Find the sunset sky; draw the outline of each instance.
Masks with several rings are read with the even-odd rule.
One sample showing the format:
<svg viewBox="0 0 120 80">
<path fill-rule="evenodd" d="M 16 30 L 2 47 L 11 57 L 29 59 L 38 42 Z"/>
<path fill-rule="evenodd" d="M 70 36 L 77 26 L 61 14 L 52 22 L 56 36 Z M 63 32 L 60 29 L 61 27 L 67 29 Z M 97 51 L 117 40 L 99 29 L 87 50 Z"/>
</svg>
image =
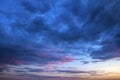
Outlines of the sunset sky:
<svg viewBox="0 0 120 80">
<path fill-rule="evenodd" d="M 0 0 L 0 80 L 120 80 L 120 0 Z"/>
</svg>

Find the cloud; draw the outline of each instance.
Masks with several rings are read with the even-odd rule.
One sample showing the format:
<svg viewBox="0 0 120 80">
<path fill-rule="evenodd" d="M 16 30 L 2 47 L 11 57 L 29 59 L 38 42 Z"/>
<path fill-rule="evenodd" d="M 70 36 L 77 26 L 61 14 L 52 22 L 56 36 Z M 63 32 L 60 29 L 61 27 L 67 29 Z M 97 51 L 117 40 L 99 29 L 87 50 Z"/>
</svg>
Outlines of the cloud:
<svg viewBox="0 0 120 80">
<path fill-rule="evenodd" d="M 3 72 L 4 68 L 0 68 L 0 72 Z"/>
<path fill-rule="evenodd" d="M 9 76 L 7 77 L 3 76 L 5 77 L 0 77 L 0 79 L 5 80 L 17 80 L 15 79 L 20 80 L 27 80 L 25 79 L 34 80 L 40 80 L 38 79 L 45 80 L 61 80 L 59 79 L 68 80 L 74 80 L 72 79 L 77 80 L 81 80 L 79 79 L 83 80 L 87 80 L 86 79 L 78 77 L 56 77 L 46 76 L 42 76 L 30 77 L 26 77 L 22 76 L 24 77 L 18 76 L 14 77 L 16 76 Z M 37 77 L 37 78 L 36 79 L 36 77 Z"/>
<path fill-rule="evenodd" d="M 87 75 L 86 74 L 90 75 L 94 76 L 92 75 L 97 75 L 97 72 L 95 71 L 83 71 L 71 70 L 55 70 L 60 73 L 61 73 L 74 74 L 83 74 Z"/>
<path fill-rule="evenodd" d="M 36 11 L 36 9 L 30 2 L 26 1 L 22 1 L 21 4 L 25 9 L 26 10 L 30 12 L 35 13 Z"/>
<path fill-rule="evenodd" d="M 119 31 L 117 33 L 116 30 L 112 29 L 114 30 L 111 30 L 111 32 L 108 36 L 108 38 L 106 34 L 106 36 L 106 38 L 104 38 L 105 36 L 103 37 L 104 39 L 102 39 L 102 42 L 99 44 L 102 45 L 101 49 L 99 50 L 93 51 L 90 56 L 94 59 L 106 60 L 114 58 L 119 58 L 120 57 L 119 50 L 119 39 L 118 34 L 119 36 Z M 119 28 L 115 28 L 118 29 L 119 30 Z"/>
<path fill-rule="evenodd" d="M 90 1 L 86 0 L 85 1 L 81 0 L 80 1 L 70 0 L 69 1 L 65 0 L 52 1 L 46 0 L 47 1 L 39 0 L 34 1 L 28 0 L 24 1 L 19 1 L 11 2 L 13 1 L 5 2 L 4 1 L 0 4 L 4 3 L 0 9 L 0 15 L 1 19 L 0 24 L 0 58 L 0 65 L 16 65 L 35 64 L 39 64 L 43 66 L 45 65 L 70 62 L 75 61 L 74 56 L 82 54 L 83 56 L 90 55 L 89 57 L 93 59 L 106 60 L 114 58 L 120 57 L 119 51 L 120 47 L 120 35 L 119 37 L 120 31 L 120 27 L 119 29 L 120 21 L 120 9 L 119 11 L 120 4 L 119 6 L 120 2 L 119 0 L 110 0 L 98 1 L 94 0 Z M 93 47 L 94 45 L 100 46 L 102 47 Z M 77 50 L 76 48 L 80 49 L 79 51 L 75 51 Z M 76 72 L 72 72 L 70 73 L 74 73 Z"/>
<path fill-rule="evenodd" d="M 26 0 L 25 2 L 24 0 L 21 2 L 21 6 L 27 11 L 31 13 L 38 13 L 43 14 L 49 11 L 51 7 L 50 4 L 51 4 L 49 0 L 43 1 L 44 0 L 34 1 Z M 38 4 L 38 2 L 39 2 L 39 3 Z M 35 4 L 36 4 L 36 5 L 35 6 Z"/>
<path fill-rule="evenodd" d="M 28 64 L 37 63 L 41 65 L 42 64 L 47 64 L 49 62 L 53 63 L 58 61 L 59 62 L 63 62 L 63 60 L 66 62 L 72 61 L 70 60 L 73 58 L 66 55 L 61 54 L 61 56 L 58 51 L 54 50 L 51 49 L 51 51 L 47 51 L 47 47 L 45 50 L 40 50 L 36 48 L 37 49 L 28 48 L 24 46 L 17 46 L 9 45 L 5 46 L 1 45 L 0 48 L 1 55 L 0 62 L 2 64 L 6 64 L 17 65 Z M 58 55 L 54 55 L 57 53 L 58 53 Z M 32 62 L 31 60 L 32 58 Z"/>
</svg>

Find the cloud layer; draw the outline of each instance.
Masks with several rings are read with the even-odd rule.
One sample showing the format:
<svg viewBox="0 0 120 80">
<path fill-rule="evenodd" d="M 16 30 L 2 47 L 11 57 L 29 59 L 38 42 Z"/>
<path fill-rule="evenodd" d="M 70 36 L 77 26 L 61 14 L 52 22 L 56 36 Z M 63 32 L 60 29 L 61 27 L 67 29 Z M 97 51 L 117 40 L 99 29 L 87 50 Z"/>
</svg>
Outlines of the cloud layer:
<svg viewBox="0 0 120 80">
<path fill-rule="evenodd" d="M 78 0 L 80 1 L 74 0 L 34 0 L 18 0 L 20 1 L 14 0 L 8 0 L 8 2 L 4 1 L 5 0 L 0 0 L 0 39 L 0 71 L 1 73 L 4 69 L 1 67 L 8 65 L 34 65 L 36 64 L 42 66 L 48 66 L 54 64 L 63 64 L 68 62 L 72 62 L 76 60 L 79 60 L 75 57 L 82 58 L 83 56 L 87 56 L 87 58 L 91 58 L 93 60 L 103 61 L 115 58 L 120 58 L 120 9 L 119 11 L 120 5 L 120 1 L 118 0 L 90 0 L 92 1 L 86 0 Z M 66 71 L 60 71 L 60 70 L 57 72 L 76 73 L 78 72 Z M 80 60 L 83 61 L 84 63 L 84 60 Z"/>
</svg>

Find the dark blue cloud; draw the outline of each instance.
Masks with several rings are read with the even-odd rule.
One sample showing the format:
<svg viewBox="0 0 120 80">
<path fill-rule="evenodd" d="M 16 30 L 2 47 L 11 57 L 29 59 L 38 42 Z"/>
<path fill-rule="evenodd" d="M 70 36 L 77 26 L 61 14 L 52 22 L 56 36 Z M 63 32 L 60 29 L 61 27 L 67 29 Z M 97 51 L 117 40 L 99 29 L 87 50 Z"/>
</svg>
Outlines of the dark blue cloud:
<svg viewBox="0 0 120 80">
<path fill-rule="evenodd" d="M 80 46 L 80 48 L 83 44 L 86 49 L 87 47 L 86 43 L 96 44 L 102 46 L 99 50 L 92 49 L 89 54 L 92 59 L 94 59 L 107 60 L 113 58 L 120 57 L 119 51 L 120 45 L 120 27 L 119 29 L 120 23 L 120 11 L 119 9 L 120 5 L 120 1 L 118 0 L 99 0 L 101 1 L 94 0 L 90 1 L 86 0 L 78 0 L 80 1 L 74 0 L 68 0 L 70 1 L 64 0 L 57 0 L 59 1 L 53 0 L 38 0 L 34 1 L 30 0 L 23 1 L 8 0 L 8 2 L 1 0 L 0 7 L 0 18 L 1 16 L 0 25 L 0 64 L 12 64 L 10 65 L 29 64 L 38 63 L 42 65 L 44 65 L 50 62 L 70 62 L 71 58 L 65 56 L 69 55 L 69 52 L 73 52 L 73 53 L 70 54 L 74 57 L 77 53 L 74 53 L 74 49 L 76 48 L 76 44 Z M 55 49 L 60 47 L 60 50 Z M 71 50 L 71 47 L 73 51 L 69 51 Z M 82 54 L 85 55 L 87 54 Z"/>
<path fill-rule="evenodd" d="M 36 12 L 36 8 L 28 1 L 22 1 L 21 4 L 25 9 L 26 10 L 30 12 L 35 13 Z"/>
<path fill-rule="evenodd" d="M 96 74 L 96 72 L 92 71 L 79 71 L 73 70 L 75 71 L 71 70 L 57 70 L 57 72 L 62 73 L 75 74 L 79 74 L 77 73 L 82 74 L 94 74 L 92 73 Z"/>
<path fill-rule="evenodd" d="M 3 72 L 4 68 L 0 68 L 0 72 Z"/>
<path fill-rule="evenodd" d="M 49 0 L 44 1 L 42 0 L 33 1 L 29 0 L 25 1 L 24 0 L 21 2 L 21 6 L 27 11 L 31 12 L 32 13 L 37 13 L 35 12 L 42 14 L 43 14 L 49 11 L 51 7 L 50 4 L 51 4 Z M 53 0 L 52 2 L 54 2 Z"/>
</svg>

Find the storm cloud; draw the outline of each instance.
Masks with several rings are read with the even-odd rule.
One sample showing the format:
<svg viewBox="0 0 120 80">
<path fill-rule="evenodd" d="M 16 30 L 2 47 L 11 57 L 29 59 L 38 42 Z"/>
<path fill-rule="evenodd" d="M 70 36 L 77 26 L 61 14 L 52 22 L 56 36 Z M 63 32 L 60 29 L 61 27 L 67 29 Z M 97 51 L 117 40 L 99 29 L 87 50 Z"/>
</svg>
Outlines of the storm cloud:
<svg viewBox="0 0 120 80">
<path fill-rule="evenodd" d="M 72 62 L 76 60 L 75 56 L 79 56 L 80 58 L 80 55 L 84 56 L 89 55 L 88 57 L 92 58 L 92 60 L 107 60 L 115 58 L 120 58 L 120 1 L 118 0 L 84 0 L 24 0 L 8 0 L 7 2 L 4 0 L 0 0 L 0 55 L 0 64 L 1 66 L 12 65 L 25 65 L 38 64 L 42 66 L 48 65 L 51 64 L 59 64 L 63 63 Z M 59 71 L 57 72 L 74 73 L 83 73 L 85 72 L 63 71 Z M 0 72 L 1 72 L 5 69 L 1 68 L 0 68 Z M 93 47 L 96 46 L 100 46 L 96 48 Z M 37 70 L 30 70 L 34 72 Z"/>
</svg>

